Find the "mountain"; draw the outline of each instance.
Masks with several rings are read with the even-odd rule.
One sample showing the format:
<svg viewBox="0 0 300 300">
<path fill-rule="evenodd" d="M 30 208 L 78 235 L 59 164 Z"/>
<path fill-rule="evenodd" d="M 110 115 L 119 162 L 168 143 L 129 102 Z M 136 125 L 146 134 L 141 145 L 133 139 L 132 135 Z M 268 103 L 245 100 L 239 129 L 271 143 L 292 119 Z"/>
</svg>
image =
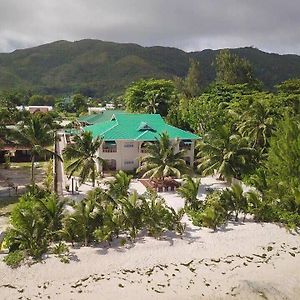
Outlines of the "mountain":
<svg viewBox="0 0 300 300">
<path fill-rule="evenodd" d="M 80 92 L 89 96 L 108 97 L 122 93 L 128 84 L 140 78 L 172 78 L 176 76 L 182 77 L 186 75 L 189 65 L 190 58 L 197 59 L 200 63 L 203 75 L 208 84 L 215 79 L 214 60 L 219 50 L 206 50 L 188 53 L 175 48 L 165 47 L 143 47 L 136 44 L 124 44 L 87 39 L 74 42 L 59 41 L 27 49 L 17 50 L 11 53 L 0 53 L 0 90 L 19 89 L 30 89 L 38 93 L 59 95 Z M 290 78 L 300 77 L 300 56 L 294 55 L 282 55 L 264 52 L 252 47 L 230 49 L 236 54 L 247 59 L 252 63 L 256 76 L 264 83 L 266 87 L 271 89 L 274 85 Z"/>
</svg>

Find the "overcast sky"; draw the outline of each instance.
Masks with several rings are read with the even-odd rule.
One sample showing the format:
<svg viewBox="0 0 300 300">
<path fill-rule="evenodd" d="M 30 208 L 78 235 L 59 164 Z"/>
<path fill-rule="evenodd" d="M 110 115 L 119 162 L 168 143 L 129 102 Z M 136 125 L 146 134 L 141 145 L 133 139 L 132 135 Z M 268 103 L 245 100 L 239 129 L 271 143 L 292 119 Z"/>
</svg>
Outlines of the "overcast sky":
<svg viewBox="0 0 300 300">
<path fill-rule="evenodd" d="M 177 47 L 187 51 L 231 47 L 254 46 L 265 51 L 281 53 L 293 53 L 300 54 L 300 0 L 0 0 L 0 52 L 9 52 L 19 48 L 24 48 L 62 39 L 71 41 L 90 38 L 119 42 L 132 42 L 147 46 L 159 45 Z"/>
</svg>

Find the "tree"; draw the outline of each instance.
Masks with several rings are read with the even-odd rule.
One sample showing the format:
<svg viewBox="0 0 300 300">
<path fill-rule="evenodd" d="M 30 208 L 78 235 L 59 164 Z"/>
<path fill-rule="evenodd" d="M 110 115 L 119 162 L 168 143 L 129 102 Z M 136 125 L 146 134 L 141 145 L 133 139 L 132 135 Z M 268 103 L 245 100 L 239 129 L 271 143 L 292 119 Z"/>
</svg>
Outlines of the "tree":
<svg viewBox="0 0 300 300">
<path fill-rule="evenodd" d="M 273 111 L 266 104 L 261 101 L 256 100 L 258 101 L 254 101 L 246 111 L 244 111 L 240 118 L 240 122 L 237 127 L 238 131 L 244 136 L 249 137 L 252 142 L 252 146 L 255 148 L 263 149 L 268 146 L 268 140 L 272 133 L 272 131 L 275 127 L 275 118 Z"/>
<path fill-rule="evenodd" d="M 120 170 L 114 177 L 116 178 L 113 181 L 109 182 L 109 192 L 112 198 L 115 199 L 119 199 L 127 196 L 130 183 L 133 176 L 131 175 L 126 174 L 124 171 Z"/>
<path fill-rule="evenodd" d="M 176 87 L 183 96 L 188 99 L 193 98 L 200 95 L 201 92 L 204 88 L 206 84 L 201 73 L 200 69 L 200 65 L 198 61 L 194 59 L 191 59 L 189 69 L 187 75 L 184 79 L 178 78 L 176 78 L 174 82 Z"/>
<path fill-rule="evenodd" d="M 267 180 L 269 196 L 279 201 L 278 204 L 281 208 L 294 213 L 300 213 L 300 185 L 299 181 L 300 175 L 300 125 L 299 118 L 286 115 L 284 119 L 280 122 L 276 131 L 271 139 L 266 165 L 267 171 Z"/>
<path fill-rule="evenodd" d="M 191 176 L 185 176 L 183 182 L 179 188 L 177 188 L 177 191 L 181 197 L 182 196 L 185 200 L 185 206 L 186 208 L 190 208 L 196 210 L 201 206 L 201 202 L 198 198 L 198 194 L 200 182 L 200 178 L 193 179 Z"/>
<path fill-rule="evenodd" d="M 125 227 L 125 228 L 129 229 L 130 235 L 130 236 L 133 240 L 136 238 L 138 231 L 142 226 L 143 203 L 143 201 L 139 196 L 135 190 L 133 193 L 128 196 L 121 199 L 119 199 L 119 202 L 124 219 L 123 220 Z"/>
<path fill-rule="evenodd" d="M 17 126 L 19 127 L 12 133 L 17 141 L 17 143 L 23 146 L 27 146 L 30 150 L 31 160 L 31 181 L 33 185 L 35 184 L 34 171 L 34 165 L 37 157 L 44 155 L 50 155 L 62 160 L 62 158 L 56 153 L 49 149 L 54 143 L 54 132 L 50 125 L 44 121 L 40 115 L 30 115 L 29 119 Z"/>
<path fill-rule="evenodd" d="M 74 137 L 74 143 L 70 144 L 65 148 L 63 153 L 67 160 L 75 160 L 69 164 L 66 169 L 69 174 L 69 178 L 75 173 L 73 172 L 79 171 L 80 183 L 84 183 L 89 177 L 91 178 L 93 187 L 95 186 L 96 176 L 96 165 L 98 162 L 101 166 L 105 161 L 99 157 L 98 152 L 99 148 L 103 141 L 99 138 L 94 139 L 91 132 L 85 131 L 80 134 Z"/>
<path fill-rule="evenodd" d="M 83 96 L 80 94 L 75 94 L 72 98 L 72 100 L 75 113 L 76 111 L 79 114 L 85 112 L 87 112 L 88 105 L 87 104 L 87 99 Z"/>
<path fill-rule="evenodd" d="M 239 183 L 235 183 L 229 188 L 231 189 L 225 189 L 222 193 L 220 198 L 223 203 L 223 204 L 229 212 L 231 214 L 233 211 L 235 214 L 235 221 L 238 221 L 238 216 L 240 213 L 244 213 L 244 220 L 246 215 L 248 211 L 248 204 L 246 195 L 245 195 L 242 187 Z"/>
<path fill-rule="evenodd" d="M 202 173 L 204 175 L 213 174 L 215 170 L 222 177 L 230 181 L 233 177 L 238 178 L 245 174 L 253 168 L 255 154 L 255 150 L 249 146 L 248 139 L 237 134 L 232 134 L 230 130 L 224 126 L 211 133 L 206 135 L 202 141 L 197 145 L 198 153 L 198 168 Z"/>
<path fill-rule="evenodd" d="M 241 58 L 236 55 L 231 53 L 228 49 L 223 49 L 225 50 L 220 50 L 219 54 L 217 55 L 215 64 L 216 66 L 216 81 L 223 83 L 230 84 L 251 83 L 249 84 L 255 83 L 254 75 L 253 72 L 252 67 L 249 61 L 245 59 Z"/>
<path fill-rule="evenodd" d="M 142 173 L 143 177 L 157 178 L 163 181 L 165 177 L 170 176 L 180 177 L 183 173 L 188 171 L 189 169 L 186 164 L 184 158 L 184 149 L 177 152 L 175 150 L 179 142 L 172 143 L 167 133 L 162 133 L 157 141 L 152 143 L 148 143 L 147 148 L 147 154 L 140 159 L 142 165 L 138 168 L 137 172 Z"/>
<path fill-rule="evenodd" d="M 63 236 L 65 236 L 67 240 L 69 240 L 72 242 L 76 241 L 83 242 L 85 246 L 86 246 L 94 240 L 94 232 L 98 227 L 102 225 L 103 221 L 103 214 L 98 202 L 93 198 L 87 198 L 82 201 L 78 202 L 74 207 L 75 211 L 71 214 L 65 219 L 64 228 L 62 232 Z"/>
<path fill-rule="evenodd" d="M 44 219 L 48 225 L 48 229 L 52 238 L 56 239 L 58 235 L 59 230 L 63 229 L 62 228 L 62 222 L 65 205 L 66 205 L 67 201 L 58 199 L 57 195 L 52 194 L 47 196 L 42 199 L 38 199 L 39 205 L 42 215 Z"/>
<path fill-rule="evenodd" d="M 279 96 L 282 100 L 282 101 L 286 108 L 288 108 L 291 114 L 295 115 L 299 115 L 300 113 L 300 79 L 290 79 L 276 86 Z"/>
<path fill-rule="evenodd" d="M 136 82 L 129 86 L 125 92 L 124 99 L 126 105 L 126 109 L 131 112 L 146 113 L 158 113 L 162 115 L 162 116 L 166 116 L 168 111 L 169 106 L 172 100 L 176 94 L 174 85 L 172 81 L 163 79 L 159 80 L 155 79 L 150 79 L 148 80 L 141 80 Z"/>
</svg>

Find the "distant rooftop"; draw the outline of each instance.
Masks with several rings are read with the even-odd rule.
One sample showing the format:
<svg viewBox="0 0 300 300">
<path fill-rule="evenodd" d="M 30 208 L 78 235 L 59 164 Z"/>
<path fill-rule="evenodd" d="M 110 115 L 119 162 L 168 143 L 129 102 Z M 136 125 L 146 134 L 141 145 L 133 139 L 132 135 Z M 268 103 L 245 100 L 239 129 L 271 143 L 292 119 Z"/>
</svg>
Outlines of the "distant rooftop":
<svg viewBox="0 0 300 300">
<path fill-rule="evenodd" d="M 86 123 L 86 124 L 91 125 L 104 122 L 111 120 L 111 117 L 115 114 L 120 114 L 125 112 L 122 110 L 105 110 L 99 113 L 83 116 L 78 119 L 79 122 Z"/>
</svg>

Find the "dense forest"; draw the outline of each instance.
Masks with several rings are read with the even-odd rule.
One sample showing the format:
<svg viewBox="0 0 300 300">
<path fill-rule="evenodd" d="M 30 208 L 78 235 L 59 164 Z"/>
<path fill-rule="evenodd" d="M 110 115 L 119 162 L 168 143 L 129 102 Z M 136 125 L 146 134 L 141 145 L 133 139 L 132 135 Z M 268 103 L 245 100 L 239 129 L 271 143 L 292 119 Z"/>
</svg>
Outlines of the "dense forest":
<svg viewBox="0 0 300 300">
<path fill-rule="evenodd" d="M 209 50 L 187 53 L 176 48 L 160 47 L 144 47 L 134 44 L 121 44 L 96 40 L 82 40 L 77 42 L 59 41 L 32 48 L 15 51 L 11 53 L 0 53 L 0 90 L 31 90 L 33 94 L 52 95 L 67 95 L 79 93 L 89 97 L 101 97 L 108 98 L 121 95 L 129 84 L 141 78 L 153 78 L 170 79 L 186 76 L 191 59 L 198 61 L 203 75 L 203 83 L 207 86 L 216 79 L 214 62 L 219 50 Z M 255 77 L 262 82 L 267 89 L 272 89 L 275 85 L 288 79 L 300 76 L 300 57 L 296 55 L 282 55 L 266 53 L 251 47 L 231 49 L 230 52 L 248 60 L 253 67 Z"/>
</svg>

